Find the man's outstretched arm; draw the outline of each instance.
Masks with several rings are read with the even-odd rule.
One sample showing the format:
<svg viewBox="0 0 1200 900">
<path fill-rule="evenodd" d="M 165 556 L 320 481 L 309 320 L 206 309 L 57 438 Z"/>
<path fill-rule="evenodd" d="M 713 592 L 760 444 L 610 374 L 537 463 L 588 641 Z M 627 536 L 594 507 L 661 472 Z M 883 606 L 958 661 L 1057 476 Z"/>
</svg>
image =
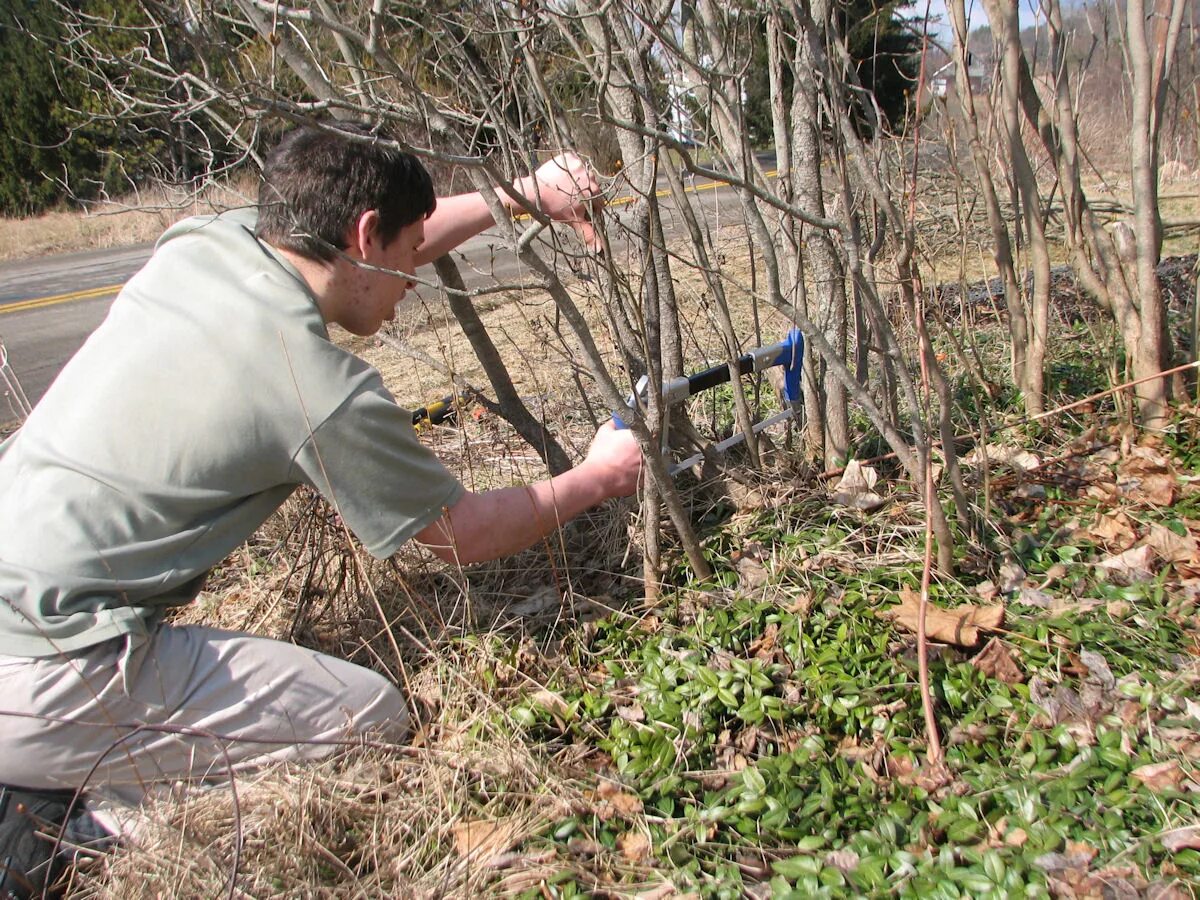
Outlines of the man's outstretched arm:
<svg viewBox="0 0 1200 900">
<path fill-rule="evenodd" d="M 641 466 L 640 450 L 631 433 L 614 429 L 610 423 L 597 432 L 586 458 L 579 466 L 555 477 L 529 486 L 518 486 L 479 493 L 469 492 L 440 518 L 417 534 L 416 539 L 445 561 L 465 564 L 490 560 L 517 553 L 533 545 L 582 512 L 611 497 L 627 496 L 636 490 Z"/>
<path fill-rule="evenodd" d="M 543 164 L 532 175 L 519 179 L 514 186 L 520 193 L 553 219 L 571 224 L 589 248 L 597 250 L 597 239 L 591 223 L 591 215 L 602 201 L 599 184 L 589 166 L 573 153 L 563 153 Z M 439 198 L 434 212 L 425 223 L 425 238 L 416 255 L 417 266 L 428 263 L 495 223 L 484 197 L 477 192 Z M 511 214 L 520 210 L 516 201 L 501 189 L 496 194 Z"/>
</svg>

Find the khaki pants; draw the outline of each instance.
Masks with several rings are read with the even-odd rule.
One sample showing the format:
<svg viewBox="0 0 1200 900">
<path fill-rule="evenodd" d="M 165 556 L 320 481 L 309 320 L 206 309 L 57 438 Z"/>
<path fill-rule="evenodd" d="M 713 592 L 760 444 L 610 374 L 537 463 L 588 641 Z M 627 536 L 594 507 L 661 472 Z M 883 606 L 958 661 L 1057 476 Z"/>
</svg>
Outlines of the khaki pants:
<svg viewBox="0 0 1200 900">
<path fill-rule="evenodd" d="M 277 760 L 315 759 L 330 753 L 339 742 L 366 734 L 385 740 L 400 741 L 408 729 L 408 714 L 402 693 L 389 680 L 357 665 L 278 641 L 208 628 L 160 626 L 149 639 L 119 638 L 63 658 L 33 659 L 0 656 L 0 782 L 31 788 L 84 788 L 135 805 L 148 793 L 174 782 L 204 780 Z"/>
</svg>

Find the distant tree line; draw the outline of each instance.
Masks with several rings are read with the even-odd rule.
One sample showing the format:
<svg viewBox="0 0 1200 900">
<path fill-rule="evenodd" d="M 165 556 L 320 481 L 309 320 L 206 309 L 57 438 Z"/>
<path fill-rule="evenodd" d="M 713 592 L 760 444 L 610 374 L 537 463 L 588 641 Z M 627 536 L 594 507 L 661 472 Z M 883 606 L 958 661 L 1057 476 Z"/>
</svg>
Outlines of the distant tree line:
<svg viewBox="0 0 1200 900">
<path fill-rule="evenodd" d="M 158 179 L 184 181 L 211 168 L 213 159 L 196 154 L 195 124 L 174 122 L 167 111 L 131 110 L 111 91 L 112 83 L 101 83 L 92 67 L 78 65 L 79 27 L 86 29 L 89 47 L 102 46 L 111 61 L 127 60 L 144 50 L 146 10 L 135 0 L 72 0 L 61 5 L 47 0 L 0 0 L 0 92 L 6 98 L 0 154 L 0 215 L 27 217 L 65 200 L 87 201 L 108 194 L 128 194 L 133 187 Z M 68 19 L 77 25 L 73 32 L 63 24 Z"/>
</svg>

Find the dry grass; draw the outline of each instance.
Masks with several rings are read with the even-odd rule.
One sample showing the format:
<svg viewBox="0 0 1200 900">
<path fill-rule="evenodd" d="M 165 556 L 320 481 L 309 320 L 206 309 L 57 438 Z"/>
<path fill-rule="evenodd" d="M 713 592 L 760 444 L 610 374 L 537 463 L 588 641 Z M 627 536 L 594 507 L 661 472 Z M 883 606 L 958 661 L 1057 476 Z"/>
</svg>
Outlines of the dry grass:
<svg viewBox="0 0 1200 900">
<path fill-rule="evenodd" d="M 149 803 L 135 843 L 112 856 L 106 870 L 86 876 L 76 895 L 95 898 L 206 897 L 223 895 L 236 869 L 238 892 L 257 897 L 479 896 L 520 892 L 559 872 L 570 872 L 583 884 L 652 877 L 603 847 L 572 855 L 539 840 L 550 824 L 585 809 L 598 786 L 584 745 L 552 750 L 528 740 L 503 711 L 542 689 L 570 665 L 591 621 L 628 603 L 632 583 L 623 573 L 638 566 L 638 558 L 627 559 L 626 507 L 603 509 L 572 524 L 554 541 L 503 562 L 454 571 L 412 548 L 391 562 L 375 562 L 349 541 L 325 505 L 301 494 L 292 500 L 242 549 L 217 570 L 206 594 L 177 617 L 292 640 L 391 674 L 407 690 L 418 724 L 410 746 L 349 747 L 321 765 L 273 767 L 226 786 L 177 794 Z M 473 422 L 466 440 L 472 444 L 484 429 Z"/>
<path fill-rule="evenodd" d="M 564 868 L 598 881 L 619 861 L 554 859 L 554 853 L 512 851 L 585 804 L 585 784 L 570 777 L 570 761 L 552 758 L 509 732 L 497 734 L 494 728 L 472 734 L 474 699 L 459 678 L 443 685 L 448 698 L 434 725 L 457 738 L 434 746 L 348 750 L 326 764 L 272 769 L 236 783 L 237 797 L 231 787 L 198 791 L 150 807 L 137 845 L 115 855 L 104 880 L 85 887 L 85 896 L 118 898 L 222 896 L 234 874 L 240 894 L 258 897 L 325 897 L 476 896 L 530 886 Z"/>
<path fill-rule="evenodd" d="M 211 185 L 198 195 L 194 192 L 166 187 L 155 188 L 129 197 L 92 203 L 83 210 L 60 210 L 22 219 L 0 218 L 0 261 L 32 258 L 50 254 L 105 249 L 148 243 L 156 240 L 168 226 L 188 216 L 216 212 L 254 202 L 256 190 L 251 179 L 244 177 L 231 184 Z"/>
</svg>

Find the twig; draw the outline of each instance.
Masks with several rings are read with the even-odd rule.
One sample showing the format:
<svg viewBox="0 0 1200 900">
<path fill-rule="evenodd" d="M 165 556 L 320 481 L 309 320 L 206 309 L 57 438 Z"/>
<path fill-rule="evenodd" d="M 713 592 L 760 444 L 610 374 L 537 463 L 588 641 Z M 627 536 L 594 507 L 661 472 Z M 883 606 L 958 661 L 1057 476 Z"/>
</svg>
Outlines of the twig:
<svg viewBox="0 0 1200 900">
<path fill-rule="evenodd" d="M 1124 383 L 1110 389 L 1090 396 L 1083 399 L 1033 416 L 1009 426 L 1013 427 L 1035 421 L 1070 410 L 1126 389 L 1154 380 L 1179 373 L 1189 369 L 1200 367 L 1200 360 L 1196 360 L 1167 370 Z"/>
<path fill-rule="evenodd" d="M 917 651 L 919 688 L 927 738 L 927 762 L 931 771 L 942 770 L 944 756 L 934 711 L 929 679 L 928 642 L 926 631 L 927 612 L 930 600 L 929 593 L 933 560 L 933 530 L 932 511 L 937 501 L 932 471 L 931 444 L 923 455 L 924 497 L 926 512 L 924 530 L 924 546 L 922 564 L 921 586 L 917 618 Z M 924 395 L 929 396 L 929 354 L 923 350 L 919 354 L 922 388 Z M 928 22 L 928 5 L 925 16 Z M 922 58 L 922 82 L 924 62 Z"/>
</svg>

